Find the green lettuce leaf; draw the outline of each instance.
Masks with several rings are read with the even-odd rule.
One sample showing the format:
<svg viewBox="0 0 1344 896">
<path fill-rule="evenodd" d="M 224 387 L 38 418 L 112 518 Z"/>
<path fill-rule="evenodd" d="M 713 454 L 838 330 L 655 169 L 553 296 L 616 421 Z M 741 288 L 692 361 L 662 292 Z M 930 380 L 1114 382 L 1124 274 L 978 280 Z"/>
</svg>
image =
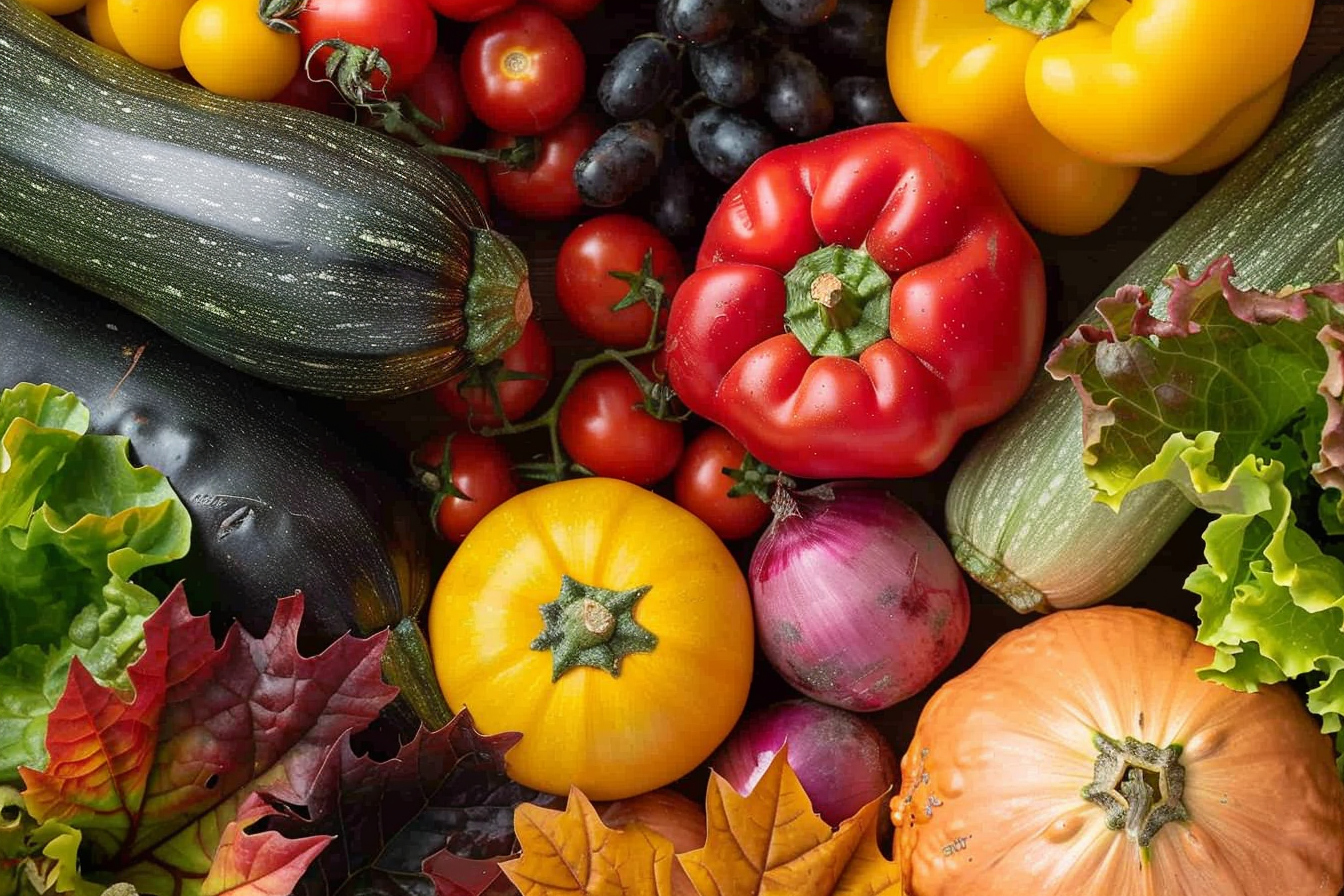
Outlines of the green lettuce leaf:
<svg viewBox="0 0 1344 896">
<path fill-rule="evenodd" d="M 50 385 L 21 384 L 0 394 L 0 782 L 18 780 L 18 766 L 44 767 L 46 719 L 64 686 L 71 660 L 77 657 L 98 682 L 123 691 L 130 686 L 125 670 L 141 651 L 144 623 L 159 601 L 130 579 L 143 569 L 182 557 L 189 547 L 190 517 L 162 474 L 130 464 L 125 438 L 87 434 L 89 412 L 76 396 Z"/>
<path fill-rule="evenodd" d="M 1204 532 L 1204 559 L 1184 585 L 1200 598 L 1198 640 L 1215 649 L 1215 658 L 1200 676 L 1243 691 L 1299 677 L 1308 683 L 1308 708 L 1322 716 L 1325 732 L 1340 733 L 1344 703 L 1344 567 L 1339 546 L 1326 537 L 1341 530 L 1340 486 L 1344 484 L 1344 284 L 1334 283 L 1273 294 L 1236 289 L 1231 262 L 1223 258 L 1194 280 L 1179 271 L 1165 282 L 1171 291 L 1166 320 L 1153 318 L 1147 294 L 1129 287 L 1098 304 L 1107 327 L 1081 329 L 1057 348 L 1047 365 L 1054 377 L 1073 381 L 1084 406 L 1084 465 L 1098 500 L 1116 508 L 1134 490 L 1157 480 L 1174 482 L 1194 505 L 1215 515 Z"/>
</svg>

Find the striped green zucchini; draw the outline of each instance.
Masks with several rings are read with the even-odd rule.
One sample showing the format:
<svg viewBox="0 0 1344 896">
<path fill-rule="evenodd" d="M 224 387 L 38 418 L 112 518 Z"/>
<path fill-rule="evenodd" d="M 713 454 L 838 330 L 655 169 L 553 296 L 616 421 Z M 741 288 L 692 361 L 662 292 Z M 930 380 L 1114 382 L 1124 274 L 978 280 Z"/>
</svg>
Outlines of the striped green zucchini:
<svg viewBox="0 0 1344 896">
<path fill-rule="evenodd" d="M 1081 407 L 1073 387 L 1042 373 L 1016 409 L 986 433 L 955 474 L 946 502 L 948 530 L 957 558 L 969 574 L 1021 612 L 1088 606 L 1112 596 L 1143 569 L 1190 513 L 1190 505 L 1169 483 L 1152 484 L 1127 497 L 1118 514 L 1094 502 L 1082 466 Z M 1219 255 L 1231 254 L 1242 284 L 1265 289 L 1329 279 L 1337 258 L 1336 241 L 1344 231 L 1344 63 L 1343 59 L 1315 79 L 1270 132 L 1205 197 L 1116 278 L 1105 294 L 1131 283 L 1149 288 L 1159 309 L 1167 297 L 1159 282 L 1175 262 L 1199 271 Z M 1091 310 L 1072 326 L 1099 322 Z"/>
<path fill-rule="evenodd" d="M 490 360 L 514 342 L 531 307 L 524 260 L 516 248 L 491 230 L 472 193 L 445 165 L 405 144 L 363 128 L 304 110 L 215 96 L 96 46 L 18 0 L 0 0 L 0 70 L 8 73 L 0 107 L 0 245 L 121 304 L 198 350 L 230 366 L 291 388 L 346 398 L 392 397 L 433 386 L 476 361 Z"/>
</svg>

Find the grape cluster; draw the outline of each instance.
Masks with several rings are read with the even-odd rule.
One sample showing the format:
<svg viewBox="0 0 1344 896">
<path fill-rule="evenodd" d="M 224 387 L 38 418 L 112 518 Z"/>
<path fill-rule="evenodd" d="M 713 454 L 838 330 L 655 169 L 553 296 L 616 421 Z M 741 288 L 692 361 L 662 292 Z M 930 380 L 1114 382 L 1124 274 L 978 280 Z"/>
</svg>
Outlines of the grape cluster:
<svg viewBox="0 0 1344 896">
<path fill-rule="evenodd" d="M 598 103 L 616 122 L 575 165 L 575 183 L 586 204 L 605 208 L 622 204 L 643 191 L 650 203 L 649 213 L 659 228 L 673 237 L 693 235 L 721 190 L 710 179 L 731 184 L 759 157 L 783 143 L 811 139 L 838 129 L 899 119 L 883 77 L 887 0 L 657 0 L 656 32 L 638 36 L 625 45 L 606 68 L 598 89 Z"/>
</svg>

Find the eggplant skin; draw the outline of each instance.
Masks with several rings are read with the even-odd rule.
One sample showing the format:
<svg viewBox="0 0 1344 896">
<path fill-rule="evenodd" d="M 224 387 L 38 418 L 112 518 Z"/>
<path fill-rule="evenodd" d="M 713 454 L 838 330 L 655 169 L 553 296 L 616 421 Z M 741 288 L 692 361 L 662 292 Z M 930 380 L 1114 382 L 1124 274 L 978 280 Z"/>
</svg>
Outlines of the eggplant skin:
<svg viewBox="0 0 1344 896">
<path fill-rule="evenodd" d="M 92 431 L 129 437 L 132 460 L 163 472 L 188 508 L 193 526 L 190 555 L 164 571 L 170 581 L 183 580 L 194 609 L 215 611 L 222 620 L 236 619 L 257 636 L 268 628 L 277 599 L 302 590 L 307 604 L 299 644 L 309 654 L 352 630 L 365 634 L 417 615 L 430 586 L 426 531 L 413 502 L 398 482 L 364 463 L 325 426 L 299 408 L 290 395 L 203 357 L 131 313 L 8 254 L 0 253 L 0 389 L 22 382 L 51 383 L 78 395 L 90 408 Z"/>
</svg>

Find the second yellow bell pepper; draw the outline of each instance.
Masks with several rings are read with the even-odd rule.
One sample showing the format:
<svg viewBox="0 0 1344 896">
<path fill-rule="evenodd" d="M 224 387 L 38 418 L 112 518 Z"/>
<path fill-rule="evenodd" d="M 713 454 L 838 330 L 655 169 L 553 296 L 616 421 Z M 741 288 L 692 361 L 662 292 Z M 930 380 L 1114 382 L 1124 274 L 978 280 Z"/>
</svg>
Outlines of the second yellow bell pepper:
<svg viewBox="0 0 1344 896">
<path fill-rule="evenodd" d="M 894 0 L 888 28 L 888 74 L 894 99 L 907 120 L 942 128 L 962 138 L 985 156 L 1012 204 L 1027 222 L 1052 233 L 1077 234 L 1093 231 L 1112 217 L 1131 192 L 1143 166 L 1179 174 L 1202 172 L 1229 162 L 1250 146 L 1266 129 L 1283 101 L 1291 66 L 1304 41 L 1313 9 L 1312 0 L 1016 0 L 988 0 L 953 0 Z"/>
</svg>

